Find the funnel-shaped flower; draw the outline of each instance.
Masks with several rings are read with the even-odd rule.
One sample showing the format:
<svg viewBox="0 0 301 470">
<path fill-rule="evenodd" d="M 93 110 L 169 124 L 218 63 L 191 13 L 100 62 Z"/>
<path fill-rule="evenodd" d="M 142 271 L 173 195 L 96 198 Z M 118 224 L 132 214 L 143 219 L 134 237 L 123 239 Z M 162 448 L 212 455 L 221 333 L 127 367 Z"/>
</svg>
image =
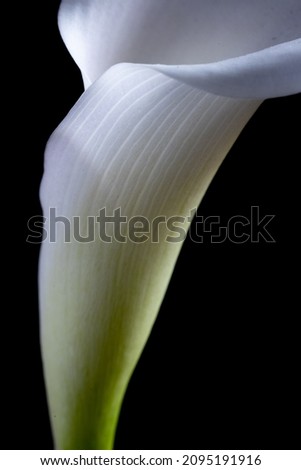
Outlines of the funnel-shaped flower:
<svg viewBox="0 0 301 470">
<path fill-rule="evenodd" d="M 119 412 L 126 387 L 153 325 L 183 241 L 183 229 L 187 229 L 192 211 L 197 207 L 223 159 L 245 125 L 263 99 L 301 92 L 301 12 L 300 0 L 214 0 L 63 0 L 58 20 L 64 41 L 81 69 L 87 89 L 48 142 L 41 196 L 48 232 L 55 237 L 44 242 L 40 262 L 40 294 L 42 347 L 51 418 L 57 448 L 111 448 Z"/>
</svg>

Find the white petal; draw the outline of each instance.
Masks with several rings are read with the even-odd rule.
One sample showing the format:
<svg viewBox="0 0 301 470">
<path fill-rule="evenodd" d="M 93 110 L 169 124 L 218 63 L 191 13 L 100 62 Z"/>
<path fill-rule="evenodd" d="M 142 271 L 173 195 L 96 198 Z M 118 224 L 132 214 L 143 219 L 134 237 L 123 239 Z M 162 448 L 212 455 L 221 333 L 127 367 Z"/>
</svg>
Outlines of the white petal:
<svg viewBox="0 0 301 470">
<path fill-rule="evenodd" d="M 201 65 L 179 66 L 156 65 L 158 66 L 151 66 L 171 77 L 195 87 L 203 89 L 215 94 L 236 98 L 251 99 L 264 99 L 294 94 L 301 92 L 301 39 L 295 40 L 262 50 L 258 52 L 219 62 Z"/>
<path fill-rule="evenodd" d="M 212 63 L 185 67 L 145 66 L 123 64 L 112 68 L 90 87 L 51 138 L 47 151 L 46 165 L 41 194 L 45 217 L 55 207 L 57 216 L 80 217 L 82 237 L 89 226 L 82 224 L 88 216 L 96 217 L 104 206 L 109 216 L 119 206 L 124 217 L 143 216 L 151 222 L 158 216 L 187 216 L 199 203 L 218 167 L 237 136 L 258 105 L 260 101 L 241 101 L 226 96 L 259 98 L 299 92 L 300 50 L 301 8 L 298 0 L 228 1 L 190 0 L 188 9 L 186 0 L 114 0 L 63 0 L 60 12 L 60 26 L 65 42 L 81 69 L 87 87 L 110 66 L 120 62 L 177 64 Z M 52 422 L 57 448 L 80 448 L 111 447 L 122 398 L 129 379 L 152 327 L 182 243 L 168 243 L 161 238 L 169 232 L 164 226 L 160 229 L 161 243 L 105 242 L 98 239 L 90 243 L 64 242 L 64 226 L 61 220 L 58 224 L 56 242 L 45 241 L 42 251 L 40 269 L 41 326 L 43 355 Z"/>
<path fill-rule="evenodd" d="M 196 208 L 221 162 L 247 121 L 259 105 L 259 101 L 241 101 L 213 95 L 178 82 L 154 70 L 136 65 L 122 64 L 112 68 L 87 90 L 51 138 L 47 148 L 45 172 L 41 190 L 41 198 L 45 217 L 53 206 L 58 216 L 80 216 L 81 224 L 89 216 L 97 216 L 101 208 L 106 207 L 107 215 L 112 215 L 114 209 L 120 207 L 122 214 L 129 218 L 138 215 L 145 217 L 151 222 L 158 216 L 190 216 L 190 210 Z M 106 448 L 112 446 L 114 431 L 124 391 L 150 332 L 168 283 L 182 243 L 167 243 L 163 238 L 169 233 L 165 225 L 160 226 L 160 243 L 104 242 L 98 239 L 91 243 L 63 242 L 63 222 L 57 224 L 57 238 L 55 244 L 47 240 L 43 244 L 40 266 L 40 294 L 42 347 L 51 418 L 57 448 Z M 82 235 L 88 230 L 85 225 L 80 227 Z"/>
<path fill-rule="evenodd" d="M 90 84 L 112 65 L 123 62 L 158 64 L 199 64 L 218 61 L 244 55 L 299 38 L 301 34 L 301 0 L 144 0 L 62 0 L 59 18 L 60 31 L 67 47 L 84 74 L 86 85 Z"/>
</svg>

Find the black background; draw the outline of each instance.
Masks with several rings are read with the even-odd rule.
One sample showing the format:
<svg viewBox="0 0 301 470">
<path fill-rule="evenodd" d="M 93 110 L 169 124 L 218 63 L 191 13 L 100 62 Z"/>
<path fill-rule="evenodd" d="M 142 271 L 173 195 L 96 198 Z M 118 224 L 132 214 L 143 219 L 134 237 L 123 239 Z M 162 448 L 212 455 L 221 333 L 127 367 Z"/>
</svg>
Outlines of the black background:
<svg viewBox="0 0 301 470">
<path fill-rule="evenodd" d="M 300 386 L 297 381 L 300 370 L 300 345 L 296 288 L 298 233 L 297 188 L 293 177 L 297 174 L 296 163 L 300 156 L 298 120 L 300 96 L 265 101 L 243 131 L 212 183 L 198 212 L 203 215 L 219 215 L 223 221 L 238 213 L 249 218 L 250 206 L 259 206 L 261 214 L 275 214 L 270 230 L 277 243 L 251 243 L 195 244 L 188 239 L 184 246 L 156 323 L 127 391 L 116 436 L 116 449 L 222 449 L 296 448 L 300 445 L 297 425 L 300 421 Z M 38 333 L 37 285 L 36 277 L 39 246 L 26 243 L 28 217 L 41 213 L 38 194 L 43 167 L 43 151 L 48 138 L 82 92 L 80 74 L 61 41 L 56 24 L 57 1 L 45 0 L 41 2 L 26 2 L 26 11 L 20 15 L 20 41 L 14 53 L 17 100 L 10 122 L 13 136 L 9 142 L 9 161 L 11 167 L 7 182 L 10 189 L 4 201 L 10 212 L 5 220 L 5 243 L 2 255 L 9 258 L 8 268 L 2 268 L 7 284 L 3 297 L 2 364 L 2 449 L 50 449 L 52 445 L 42 374 Z"/>
</svg>

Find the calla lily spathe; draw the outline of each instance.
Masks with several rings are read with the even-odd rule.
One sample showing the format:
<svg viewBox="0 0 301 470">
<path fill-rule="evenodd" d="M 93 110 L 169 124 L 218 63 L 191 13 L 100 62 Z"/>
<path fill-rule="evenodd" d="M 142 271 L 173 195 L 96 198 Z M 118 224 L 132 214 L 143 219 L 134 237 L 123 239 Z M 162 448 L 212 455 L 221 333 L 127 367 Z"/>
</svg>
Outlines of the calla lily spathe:
<svg viewBox="0 0 301 470">
<path fill-rule="evenodd" d="M 88 232 L 88 216 L 97 217 L 103 207 L 110 216 L 117 207 L 127 219 L 139 215 L 152 222 L 157 216 L 189 216 L 192 209 L 197 207 L 219 166 L 241 131 L 264 98 L 301 92 L 301 6 L 298 0 L 215 1 L 203 0 L 62 0 L 59 21 L 62 37 L 82 72 L 86 90 L 50 139 L 46 150 L 45 169 L 41 190 L 41 199 L 45 217 L 53 207 L 61 217 L 80 216 L 82 235 Z M 159 243 L 105 242 L 97 238 L 92 243 L 64 242 L 64 231 L 59 227 L 55 243 L 43 242 L 39 271 L 42 350 L 51 420 L 57 448 L 112 448 L 121 403 L 129 380 L 152 328 L 182 244 L 165 242 L 170 231 L 163 225 Z"/>
</svg>

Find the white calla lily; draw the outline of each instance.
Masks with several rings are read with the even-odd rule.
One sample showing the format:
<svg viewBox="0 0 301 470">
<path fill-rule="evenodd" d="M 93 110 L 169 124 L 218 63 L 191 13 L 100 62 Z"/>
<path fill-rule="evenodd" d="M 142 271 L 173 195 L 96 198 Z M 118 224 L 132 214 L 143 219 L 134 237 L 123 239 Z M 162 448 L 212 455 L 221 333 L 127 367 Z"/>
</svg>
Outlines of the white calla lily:
<svg viewBox="0 0 301 470">
<path fill-rule="evenodd" d="M 47 146 L 44 176 L 41 189 L 41 199 L 50 232 L 49 210 L 54 207 L 57 215 L 71 220 L 70 230 L 73 235 L 76 228 L 75 216 L 80 218 L 80 237 L 91 236 L 91 227 L 96 233 L 95 239 L 81 242 L 73 236 L 66 244 L 64 224 L 58 224 L 55 243 L 47 239 L 43 244 L 40 263 L 40 301 L 42 350 L 52 425 L 57 448 L 111 448 L 121 403 L 129 380 L 149 335 L 164 295 L 183 241 L 175 240 L 170 225 L 158 224 L 158 217 L 182 217 L 187 230 L 192 210 L 197 207 L 219 166 L 246 123 L 265 98 L 301 92 L 301 5 L 297 0 L 216 1 L 202 0 L 62 0 L 59 18 L 61 32 L 68 48 L 81 69 L 87 89 L 51 138 Z M 120 215 L 141 223 L 147 235 L 142 239 L 132 233 L 137 227 L 125 223 L 120 234 L 109 242 L 98 235 L 100 211 L 104 207 L 108 217 L 120 208 Z M 113 225 L 106 225 L 106 237 L 113 236 Z"/>
</svg>

